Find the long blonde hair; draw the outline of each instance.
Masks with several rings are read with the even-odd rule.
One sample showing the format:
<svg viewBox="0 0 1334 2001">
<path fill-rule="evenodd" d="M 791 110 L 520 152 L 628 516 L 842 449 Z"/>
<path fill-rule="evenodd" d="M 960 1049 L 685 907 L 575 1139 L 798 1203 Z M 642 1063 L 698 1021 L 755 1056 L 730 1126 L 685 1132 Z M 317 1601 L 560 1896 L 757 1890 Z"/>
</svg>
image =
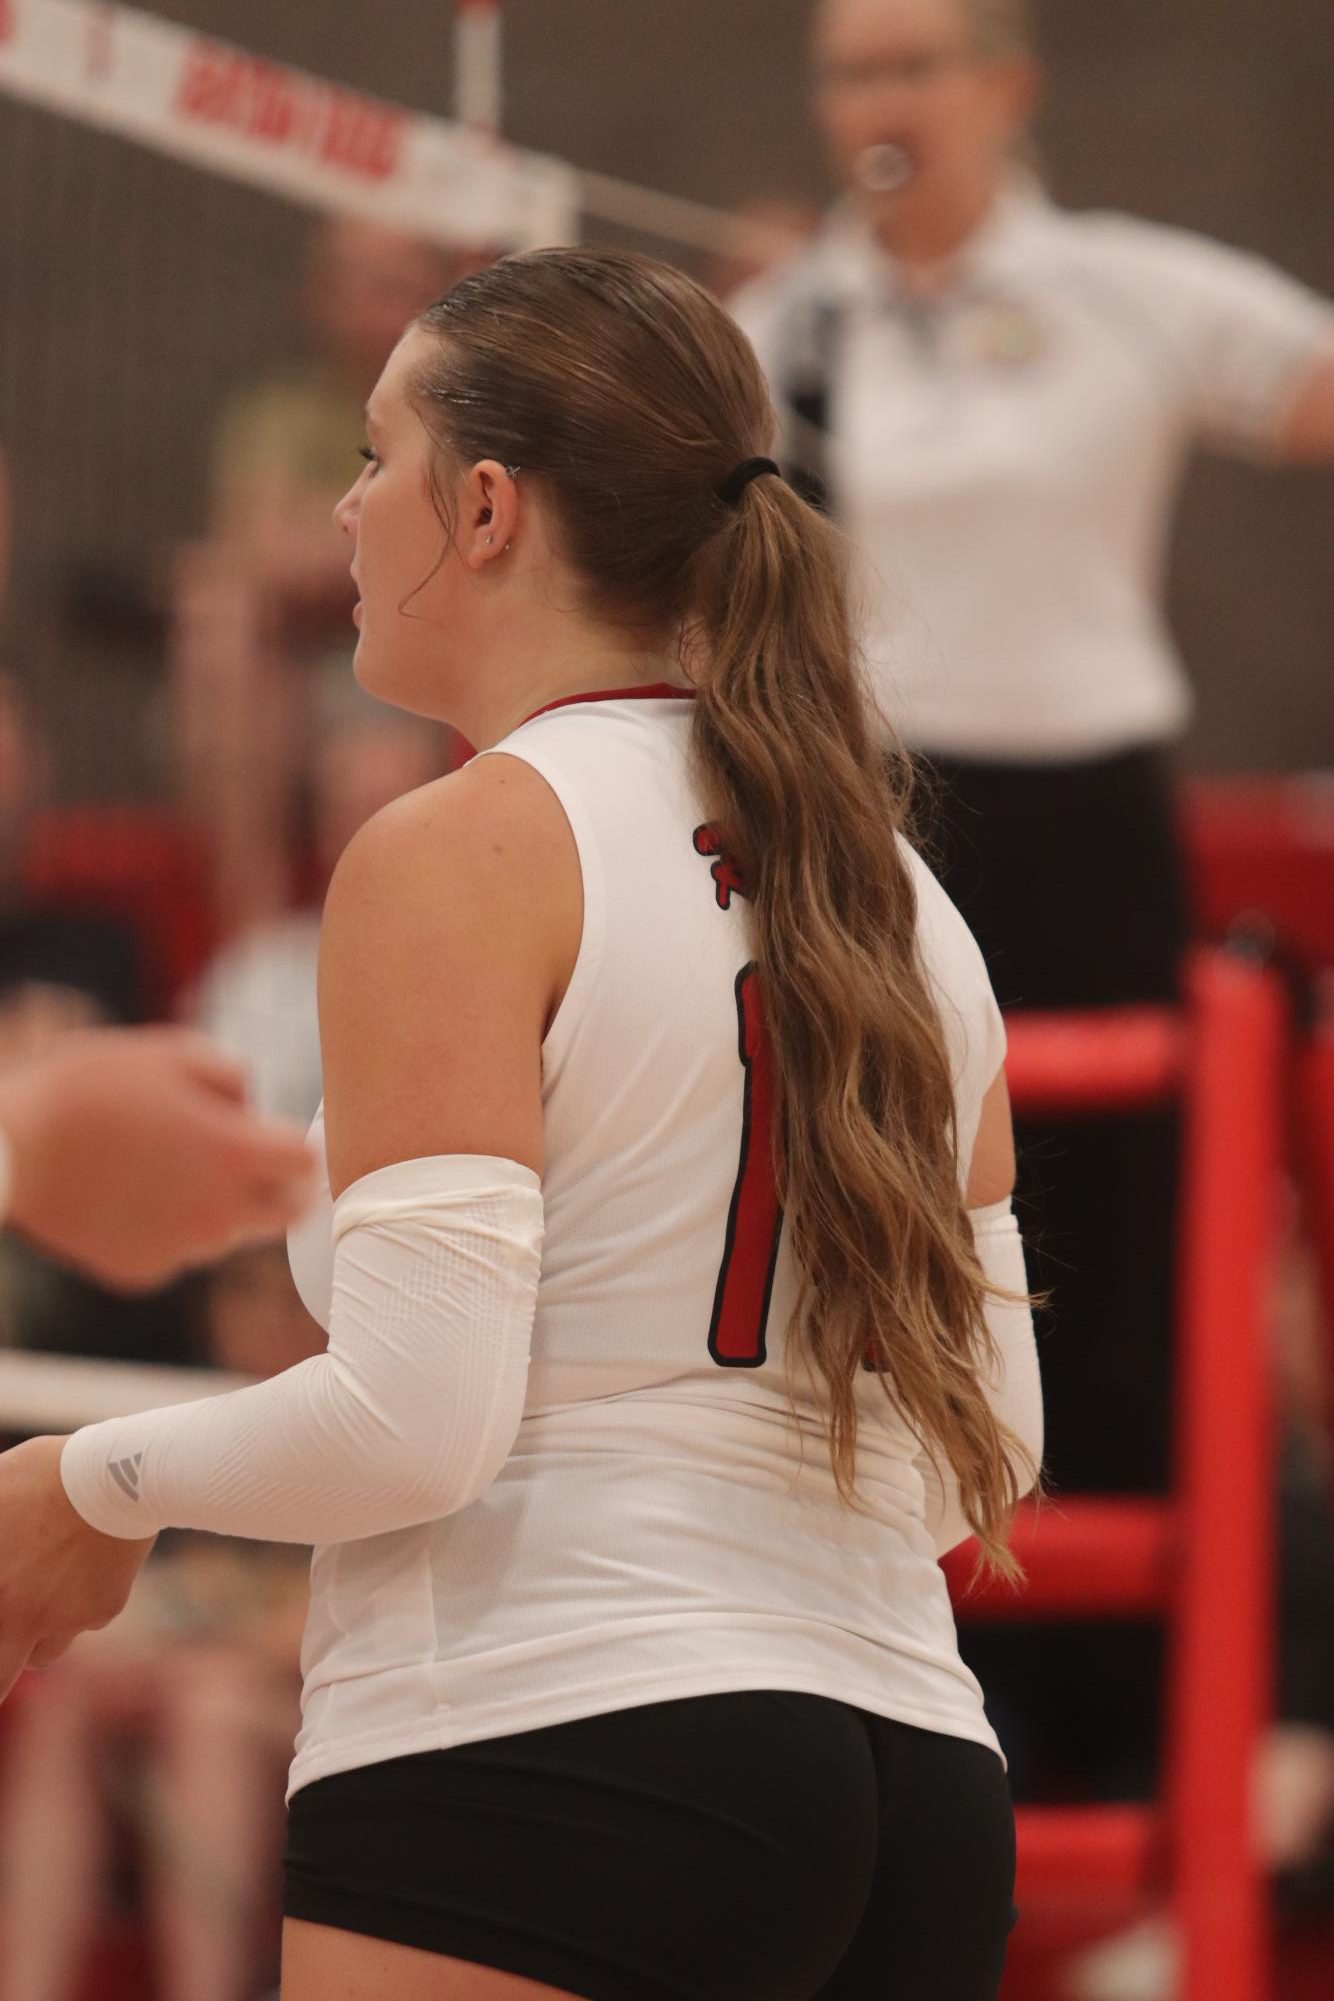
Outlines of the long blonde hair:
<svg viewBox="0 0 1334 2001">
<path fill-rule="evenodd" d="M 414 388 L 418 407 L 448 465 L 497 458 L 536 480 L 590 613 L 659 633 L 680 633 L 696 694 L 692 757 L 710 822 L 745 885 L 774 1080 L 773 1147 L 778 1189 L 802 1287 L 790 1342 L 818 1388 L 840 1495 L 855 1498 L 858 1387 L 869 1367 L 925 1444 L 948 1459 L 987 1560 L 1003 1571 L 1022 1449 L 996 1420 L 979 1378 L 992 1353 L 983 1315 L 987 1289 L 961 1199 L 952 1084 L 943 1032 L 917 948 L 915 887 L 899 842 L 911 783 L 907 758 L 872 735 L 850 623 L 842 537 L 777 477 L 758 477 L 732 505 L 717 490 L 737 462 L 767 449 L 773 414 L 754 351 L 710 295 L 676 270 L 636 255 L 555 249 L 508 258 L 464 280 L 417 323 L 438 340 Z"/>
</svg>

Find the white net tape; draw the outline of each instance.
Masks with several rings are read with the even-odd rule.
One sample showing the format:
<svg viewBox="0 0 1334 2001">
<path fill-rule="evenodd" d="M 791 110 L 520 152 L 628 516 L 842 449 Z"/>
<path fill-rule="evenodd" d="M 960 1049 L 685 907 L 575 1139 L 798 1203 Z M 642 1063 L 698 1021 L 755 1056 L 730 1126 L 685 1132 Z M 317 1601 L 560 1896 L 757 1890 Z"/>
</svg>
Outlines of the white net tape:
<svg viewBox="0 0 1334 2001">
<path fill-rule="evenodd" d="M 316 208 L 367 215 L 416 235 L 448 243 L 494 243 L 519 248 L 572 240 L 578 225 L 579 182 L 572 168 L 546 156 L 497 145 L 485 132 L 405 110 L 126 7 L 99 4 L 99 0 L 0 0 L 0 89 L 144 144 L 159 152 Z"/>
<path fill-rule="evenodd" d="M 458 41 L 460 123 L 413 112 L 130 8 L 95 0 L 0 0 L 0 90 L 131 138 L 155 150 L 316 208 L 363 214 L 445 244 L 493 243 L 518 248 L 576 240 L 582 215 L 644 235 L 711 253 L 755 242 L 757 226 L 702 204 L 578 169 L 553 157 L 497 143 L 499 7 L 463 2 Z"/>
<path fill-rule="evenodd" d="M 0 1350 L 0 1434 L 65 1433 L 88 1423 L 212 1395 L 243 1386 L 250 1378 L 212 1370 L 167 1368 Z"/>
</svg>

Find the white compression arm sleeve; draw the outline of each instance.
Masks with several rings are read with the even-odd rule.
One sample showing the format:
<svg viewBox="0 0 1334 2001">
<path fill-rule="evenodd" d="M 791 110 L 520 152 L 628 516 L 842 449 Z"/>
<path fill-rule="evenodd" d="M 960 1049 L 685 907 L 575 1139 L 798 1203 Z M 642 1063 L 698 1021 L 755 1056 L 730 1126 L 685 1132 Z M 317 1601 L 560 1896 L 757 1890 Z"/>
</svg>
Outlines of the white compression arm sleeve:
<svg viewBox="0 0 1334 2001">
<path fill-rule="evenodd" d="M 1017 1302 L 989 1297 L 985 1313 L 997 1360 L 985 1383 L 988 1399 L 998 1418 L 1014 1433 L 1031 1458 L 1031 1466 L 1012 1460 L 1021 1485 L 1032 1484 L 1032 1470 L 1040 1465 L 1043 1446 L 1043 1413 L 1041 1383 L 1031 1309 L 1022 1298 L 1028 1289 L 1022 1242 L 1010 1200 L 970 1212 L 977 1252 L 987 1278 L 1006 1292 L 1021 1296 Z M 951 1466 L 938 1455 L 922 1451 L 915 1459 L 926 1489 L 926 1525 L 940 1557 L 974 1534 L 961 1508 L 958 1483 Z"/>
<path fill-rule="evenodd" d="M 121 1538 L 145 1537 L 168 1525 L 265 1540 L 322 1543 L 356 1539 L 437 1519 L 466 1506 L 492 1482 L 511 1449 L 522 1416 L 540 1263 L 544 1211 L 538 1177 L 513 1161 L 479 1156 L 448 1156 L 400 1163 L 366 1176 L 346 1190 L 333 1209 L 333 1291 L 327 1352 L 261 1383 L 218 1397 L 91 1425 L 69 1438 L 61 1459 L 62 1482 L 74 1507 L 94 1528 Z"/>
</svg>

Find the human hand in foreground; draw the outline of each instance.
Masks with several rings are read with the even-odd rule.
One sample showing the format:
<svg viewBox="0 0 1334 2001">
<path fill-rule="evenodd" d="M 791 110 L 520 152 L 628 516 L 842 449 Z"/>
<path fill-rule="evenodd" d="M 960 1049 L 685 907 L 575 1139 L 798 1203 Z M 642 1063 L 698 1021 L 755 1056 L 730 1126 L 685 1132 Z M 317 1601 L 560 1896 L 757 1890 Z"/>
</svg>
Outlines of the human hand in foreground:
<svg viewBox="0 0 1334 2001">
<path fill-rule="evenodd" d="M 25 1668 L 50 1665 L 82 1631 L 108 1625 L 124 1605 L 136 1576 L 156 1538 L 129 1541 L 104 1535 L 87 1524 L 68 1501 L 59 1472 L 63 1437 L 40 1437 L 0 1454 L 0 1702 L 6 1697 Z"/>
<path fill-rule="evenodd" d="M 173 1028 L 98 1030 L 61 1035 L 44 1054 L 0 1071 L 0 1130 L 13 1153 L 13 1181 L 7 1220 L 42 1248 L 117 1287 L 150 1286 L 244 1244 L 276 1238 L 303 1212 L 312 1191 L 313 1165 L 300 1130 L 259 1116 L 246 1106 L 244 1075 L 230 1058 L 194 1032 Z"/>
</svg>

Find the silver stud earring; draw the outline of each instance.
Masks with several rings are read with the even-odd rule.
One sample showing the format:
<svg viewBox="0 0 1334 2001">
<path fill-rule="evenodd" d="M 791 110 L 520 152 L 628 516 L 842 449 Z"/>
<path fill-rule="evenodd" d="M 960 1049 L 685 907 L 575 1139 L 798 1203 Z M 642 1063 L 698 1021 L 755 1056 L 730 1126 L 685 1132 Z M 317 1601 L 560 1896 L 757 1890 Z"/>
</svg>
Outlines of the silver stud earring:
<svg viewBox="0 0 1334 2001">
<path fill-rule="evenodd" d="M 491 534 L 486 537 L 486 543 L 489 547 L 493 542 L 494 538 Z"/>
</svg>

